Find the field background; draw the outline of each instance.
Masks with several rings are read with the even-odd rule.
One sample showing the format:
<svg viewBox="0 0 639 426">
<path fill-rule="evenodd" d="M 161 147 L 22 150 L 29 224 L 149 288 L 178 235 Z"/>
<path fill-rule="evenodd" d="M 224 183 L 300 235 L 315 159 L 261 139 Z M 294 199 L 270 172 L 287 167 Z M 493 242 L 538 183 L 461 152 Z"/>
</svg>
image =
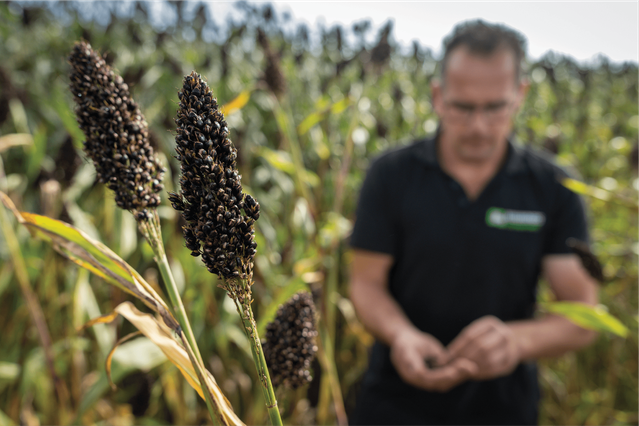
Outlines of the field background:
<svg viewBox="0 0 639 426">
<path fill-rule="evenodd" d="M 357 320 L 347 294 L 349 252 L 347 243 L 358 192 L 369 163 L 379 152 L 433 132 L 437 121 L 429 101 L 436 60 L 430 50 L 418 45 L 402 50 L 394 44 L 391 26 L 374 35 L 375 43 L 366 42 L 371 27 L 364 21 L 352 28 L 323 28 L 320 44 L 310 46 L 306 27 L 282 31 L 286 17 L 276 16 L 268 6 L 241 6 L 243 18 L 231 23 L 227 38 L 200 14 L 194 19 L 182 9 L 176 25 L 159 30 L 149 25 L 149 9 L 141 2 L 121 13 L 110 3 L 77 4 L 64 2 L 47 6 L 0 3 L 0 134 L 29 133 L 33 143 L 0 150 L 0 187 L 20 209 L 66 220 L 109 246 L 151 282 L 161 282 L 149 247 L 141 240 L 131 214 L 117 210 L 108 189 L 95 182 L 95 171 L 81 151 L 83 136 L 74 120 L 66 60 L 75 40 L 86 39 L 120 72 L 149 123 L 152 143 L 167 166 L 166 190 L 175 189 L 179 167 L 173 156 L 174 119 L 182 77 L 194 69 L 206 78 L 221 105 L 235 100 L 241 108 L 227 115 L 231 136 L 240 153 L 238 162 L 245 189 L 261 203 L 262 215 L 257 223 L 255 312 L 261 332 L 279 305 L 298 289 L 311 288 L 334 351 L 339 387 L 331 386 L 326 370 L 315 361 L 312 384 L 295 391 L 277 390 L 284 421 L 289 424 L 334 424 L 337 420 L 334 399 L 342 397 L 347 414 L 352 410 L 372 339 Z M 603 56 L 588 66 L 551 54 L 527 66 L 532 85 L 515 129 L 521 140 L 557 155 L 555 159 L 588 184 L 600 189 L 600 198 L 587 197 L 593 249 L 603 264 L 607 282 L 601 286 L 600 301 L 631 330 L 626 339 L 602 333 L 594 345 L 581 352 L 541 362 L 541 424 L 638 424 L 637 363 L 637 200 L 638 75 L 636 63 L 612 64 Z M 111 391 L 105 376 L 104 359 L 116 340 L 134 330 L 124 319 L 79 333 L 75 330 L 90 318 L 109 312 L 129 296 L 66 261 L 48 245 L 33 239 L 11 218 L 10 227 L 17 235 L 29 278 L 20 282 L 3 232 L 0 239 L 0 424 L 201 424 L 207 421 L 206 407 L 176 369 L 143 337 L 127 343 L 117 350 L 112 371 L 119 389 Z M 205 361 L 241 419 L 248 424 L 263 424 L 268 420 L 248 346 L 232 303 L 216 286 L 216 280 L 184 246 L 178 217 L 164 198 L 160 209 L 165 245 Z M 51 339 L 42 345 L 43 329 L 35 327 L 25 295 L 33 293 Z M 92 13 L 108 24 L 103 25 L 84 18 Z M 53 365 L 47 365 L 45 351 L 53 353 Z M 542 284 L 540 302 L 549 297 Z M 347 34 L 355 34 L 354 42 L 347 43 Z"/>
</svg>

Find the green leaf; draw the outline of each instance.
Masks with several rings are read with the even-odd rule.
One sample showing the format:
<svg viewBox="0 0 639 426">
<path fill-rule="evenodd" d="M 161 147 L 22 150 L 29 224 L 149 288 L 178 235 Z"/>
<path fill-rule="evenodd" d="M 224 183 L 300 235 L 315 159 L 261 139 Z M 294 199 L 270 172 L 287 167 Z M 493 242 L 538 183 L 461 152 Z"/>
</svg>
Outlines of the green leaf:
<svg viewBox="0 0 639 426">
<path fill-rule="evenodd" d="M 562 316 L 576 324 L 584 328 L 592 330 L 610 332 L 625 338 L 629 331 L 620 321 L 610 314 L 600 304 L 594 307 L 578 302 L 554 302 L 542 305 L 546 311 Z"/>
<path fill-rule="evenodd" d="M 177 329 L 178 323 L 170 312 L 168 307 L 162 299 L 148 283 L 129 265 L 103 244 L 94 240 L 81 231 L 66 223 L 44 216 L 18 211 L 8 196 L 0 191 L 0 199 L 3 203 L 15 216 L 22 225 L 28 228 L 32 235 L 51 243 L 54 249 L 72 261 L 99 276 L 109 283 L 138 298 L 151 309 L 161 315 L 167 325 L 173 329 Z"/>
<path fill-rule="evenodd" d="M 50 107 L 54 109 L 61 121 L 65 129 L 72 138 L 74 146 L 78 149 L 82 150 L 85 137 L 76 120 L 75 115 L 67 101 L 67 89 L 64 90 L 60 87 L 63 83 L 53 84 L 52 95 L 48 98 L 49 100 Z"/>
<path fill-rule="evenodd" d="M 28 177 L 32 179 L 37 176 L 41 168 L 42 161 L 46 154 L 47 138 L 47 131 L 45 126 L 41 124 L 33 136 L 33 143 L 31 147 L 31 154 L 28 159 L 27 168 L 26 173 Z"/>
</svg>

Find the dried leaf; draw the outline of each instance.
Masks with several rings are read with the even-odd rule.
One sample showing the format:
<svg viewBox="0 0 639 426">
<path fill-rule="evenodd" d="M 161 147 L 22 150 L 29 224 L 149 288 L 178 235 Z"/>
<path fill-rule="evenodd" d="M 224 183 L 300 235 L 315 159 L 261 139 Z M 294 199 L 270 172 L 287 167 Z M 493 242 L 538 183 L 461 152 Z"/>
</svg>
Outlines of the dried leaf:
<svg viewBox="0 0 639 426">
<path fill-rule="evenodd" d="M 141 333 L 158 346 L 167 357 L 179 370 L 188 382 L 204 400 L 204 395 L 195 369 L 186 350 L 179 342 L 173 331 L 160 321 L 149 314 L 142 313 L 129 302 L 124 302 L 116 307 L 113 313 L 91 320 L 90 324 L 109 322 L 116 318 L 118 313 L 131 322 Z M 234 412 L 230 403 L 223 394 L 211 373 L 204 369 L 206 375 L 205 379 L 210 393 L 226 423 L 232 425 L 244 425 Z"/>
<path fill-rule="evenodd" d="M 19 146 L 29 146 L 33 145 L 33 138 L 30 134 L 26 133 L 13 133 L 15 134 L 10 134 L 0 137 L 0 153 L 12 147 Z"/>
</svg>

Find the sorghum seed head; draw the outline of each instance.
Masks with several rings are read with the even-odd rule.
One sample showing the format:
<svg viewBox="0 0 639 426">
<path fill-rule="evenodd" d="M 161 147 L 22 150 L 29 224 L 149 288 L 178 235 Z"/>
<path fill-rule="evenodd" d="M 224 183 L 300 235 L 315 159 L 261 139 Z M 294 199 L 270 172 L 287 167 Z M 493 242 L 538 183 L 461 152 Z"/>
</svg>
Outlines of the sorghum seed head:
<svg viewBox="0 0 639 426">
<path fill-rule="evenodd" d="M 78 123 L 85 135 L 84 150 L 87 155 L 94 163 L 99 181 L 104 183 L 115 192 L 116 204 L 121 208 L 132 211 L 138 221 L 147 220 L 150 216 L 146 209 L 159 206 L 164 169 L 149 143 L 148 136 L 148 126 L 137 105 L 131 98 L 127 84 L 111 68 L 99 54 L 93 50 L 89 44 L 83 41 L 76 43 L 69 57 L 71 67 L 70 80 L 70 88 L 76 104 L 75 110 Z"/>
<path fill-rule="evenodd" d="M 317 351 L 315 340 L 317 336 L 315 321 L 315 308 L 311 294 L 307 292 L 299 292 L 291 297 L 286 303 L 279 307 L 275 319 L 267 325 L 265 341 L 262 342 L 265 358 L 270 371 L 273 384 L 277 386 L 282 384 L 288 387 L 296 388 L 307 383 L 312 379 L 309 369 Z"/>
<path fill-rule="evenodd" d="M 190 75 L 185 77 L 182 88 L 178 95 L 181 99 L 177 112 L 176 150 L 181 166 L 180 193 L 168 195 L 172 206 L 181 213 L 188 225 L 183 228 L 186 244 L 194 256 L 202 255 L 202 259 L 208 270 L 225 278 L 251 279 L 255 249 L 254 242 L 243 237 L 245 233 L 253 230 L 253 224 L 259 216 L 259 204 L 251 197 L 242 192 L 241 179 L 236 166 L 236 149 L 228 136 L 227 124 L 209 87 L 194 70 Z M 238 206 L 240 202 L 244 209 L 244 216 Z M 248 209 L 244 200 L 250 200 Z"/>
</svg>

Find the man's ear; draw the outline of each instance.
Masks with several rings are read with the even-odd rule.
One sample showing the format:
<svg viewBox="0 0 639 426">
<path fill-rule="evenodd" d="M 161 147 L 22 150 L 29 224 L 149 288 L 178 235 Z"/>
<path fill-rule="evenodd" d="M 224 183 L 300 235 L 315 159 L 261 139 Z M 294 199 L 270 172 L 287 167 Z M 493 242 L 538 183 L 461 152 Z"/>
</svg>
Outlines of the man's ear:
<svg viewBox="0 0 639 426">
<path fill-rule="evenodd" d="M 442 95 L 443 85 L 439 78 L 434 78 L 431 83 L 431 93 L 433 108 L 438 116 L 441 117 L 443 112 L 444 106 Z"/>
</svg>

